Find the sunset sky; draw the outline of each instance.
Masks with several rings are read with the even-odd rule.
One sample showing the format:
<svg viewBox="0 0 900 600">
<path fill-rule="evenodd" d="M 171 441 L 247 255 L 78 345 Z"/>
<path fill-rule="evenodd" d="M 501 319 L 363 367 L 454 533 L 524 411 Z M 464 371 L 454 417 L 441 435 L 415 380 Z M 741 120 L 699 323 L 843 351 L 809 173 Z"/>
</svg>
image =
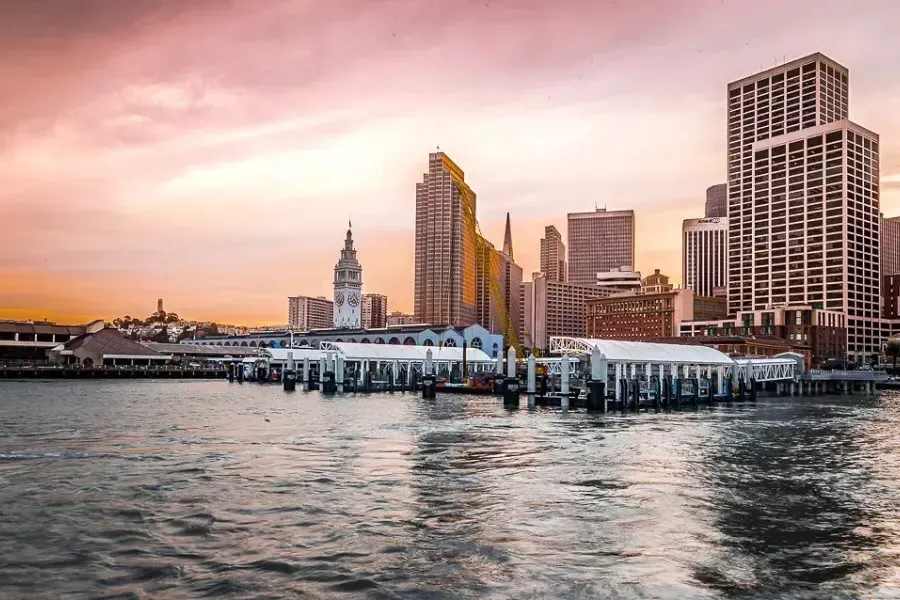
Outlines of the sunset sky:
<svg viewBox="0 0 900 600">
<path fill-rule="evenodd" d="M 152 313 L 158 296 L 183 317 L 249 324 L 287 322 L 287 295 L 331 295 L 331 277 L 350 217 L 364 271 L 364 291 L 388 294 L 390 311 L 412 309 L 415 184 L 427 167 L 427 154 L 438 145 L 460 165 L 477 196 L 483 234 L 500 245 L 506 211 L 511 213 L 515 253 L 527 276 L 536 268 L 543 225 L 554 224 L 565 234 L 566 213 L 601 206 L 636 209 L 638 270 L 661 269 L 680 281 L 680 225 L 683 218 L 701 216 L 706 187 L 725 180 L 725 99 L 727 82 L 819 50 L 850 69 L 850 119 L 882 135 L 882 209 L 886 216 L 900 215 L 900 6 L 896 0 L 735 1 L 337 0 L 145 0 L 62 0 L 55 2 L 5 2 L 0 22 L 0 318 L 43 318 L 67 322 Z"/>
</svg>

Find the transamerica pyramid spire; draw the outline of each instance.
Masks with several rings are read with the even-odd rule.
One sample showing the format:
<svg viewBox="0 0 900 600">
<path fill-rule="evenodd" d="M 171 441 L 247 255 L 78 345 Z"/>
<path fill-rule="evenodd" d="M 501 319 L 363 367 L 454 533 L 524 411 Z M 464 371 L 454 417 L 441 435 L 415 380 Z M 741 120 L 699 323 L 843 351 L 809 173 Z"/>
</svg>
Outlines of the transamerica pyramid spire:
<svg viewBox="0 0 900 600">
<path fill-rule="evenodd" d="M 511 229 L 510 219 L 510 215 L 511 214 L 507 213 L 503 246 L 503 253 L 507 255 L 510 260 L 514 260 Z"/>
</svg>

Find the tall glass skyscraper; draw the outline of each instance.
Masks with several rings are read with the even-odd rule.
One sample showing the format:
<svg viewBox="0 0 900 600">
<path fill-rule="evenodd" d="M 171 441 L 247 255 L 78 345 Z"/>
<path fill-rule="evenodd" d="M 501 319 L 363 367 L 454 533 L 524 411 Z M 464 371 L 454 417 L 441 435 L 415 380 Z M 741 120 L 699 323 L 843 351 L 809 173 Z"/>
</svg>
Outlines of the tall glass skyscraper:
<svg viewBox="0 0 900 600">
<path fill-rule="evenodd" d="M 418 321 L 435 325 L 470 325 L 476 322 L 476 233 L 474 223 L 477 198 L 465 182 L 463 171 L 443 152 L 429 153 L 429 169 L 423 176 L 423 181 L 416 184 L 415 280 L 414 299 L 414 312 Z"/>
</svg>

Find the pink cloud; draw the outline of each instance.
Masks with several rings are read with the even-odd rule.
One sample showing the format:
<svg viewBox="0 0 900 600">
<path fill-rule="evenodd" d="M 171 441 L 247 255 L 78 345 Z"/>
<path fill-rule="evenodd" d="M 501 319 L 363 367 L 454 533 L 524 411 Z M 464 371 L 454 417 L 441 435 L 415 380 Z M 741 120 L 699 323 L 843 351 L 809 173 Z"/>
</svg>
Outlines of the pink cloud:
<svg viewBox="0 0 900 600">
<path fill-rule="evenodd" d="M 75 315 L 140 310 L 159 295 L 171 297 L 180 313 L 282 323 L 287 294 L 325 294 L 348 215 L 353 215 L 368 290 L 388 293 L 393 308 L 411 308 L 414 187 L 426 165 L 426 153 L 439 143 L 461 165 L 478 196 L 483 231 L 499 243 L 506 211 L 512 213 L 517 254 L 527 275 L 537 268 L 537 244 L 545 224 L 554 223 L 565 232 L 565 213 L 600 205 L 637 210 L 638 267 L 680 276 L 680 221 L 700 213 L 705 188 L 724 179 L 724 99 L 726 82 L 788 58 L 822 50 L 851 68 L 851 116 L 882 135 L 883 174 L 900 174 L 900 136 L 893 115 L 900 88 L 895 72 L 900 44 L 888 29 L 898 9 L 888 0 L 859 7 L 834 0 L 744 3 L 697 0 L 683 2 L 493 1 L 444 3 L 398 0 L 379 2 L 124 2 L 81 0 L 77 2 L 11 5 L 0 22 L 0 78 L 16 84 L 0 112 L 0 217 L 8 233 L 0 240 L 0 267 L 8 270 L 0 286 L 0 316 L 28 311 Z M 900 213 L 900 197 L 888 178 L 882 203 L 886 214 Z"/>
</svg>

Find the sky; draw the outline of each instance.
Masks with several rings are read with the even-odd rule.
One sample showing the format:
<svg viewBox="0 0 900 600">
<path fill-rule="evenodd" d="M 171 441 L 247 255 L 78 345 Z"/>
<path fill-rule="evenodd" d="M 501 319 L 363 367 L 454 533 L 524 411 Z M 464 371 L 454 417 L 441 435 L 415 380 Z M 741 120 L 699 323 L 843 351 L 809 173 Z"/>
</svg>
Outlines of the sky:
<svg viewBox="0 0 900 600">
<path fill-rule="evenodd" d="M 900 35 L 900 5 L 894 0 L 654 0 L 454 0 L 191 0 L 50 0 L 6 4 L 0 32 L 0 318 L 53 320 L 69 323 L 154 312 L 157 298 L 185 318 L 244 324 L 284 324 L 289 295 L 330 295 L 333 270 L 350 219 L 364 272 L 364 291 L 387 294 L 390 310 L 408 311 L 412 306 L 415 184 L 427 168 L 427 155 L 438 146 L 459 164 L 477 195 L 480 230 L 501 245 L 506 212 L 510 212 L 516 258 L 527 275 L 538 269 L 539 241 L 545 225 L 555 224 L 565 236 L 566 213 L 601 207 L 636 210 L 636 268 L 646 272 L 658 268 L 680 282 L 680 223 L 702 215 L 706 187 L 725 180 L 725 102 L 727 82 L 819 50 L 850 69 L 850 118 L 881 135 L 882 212 L 900 216 Z"/>
</svg>

